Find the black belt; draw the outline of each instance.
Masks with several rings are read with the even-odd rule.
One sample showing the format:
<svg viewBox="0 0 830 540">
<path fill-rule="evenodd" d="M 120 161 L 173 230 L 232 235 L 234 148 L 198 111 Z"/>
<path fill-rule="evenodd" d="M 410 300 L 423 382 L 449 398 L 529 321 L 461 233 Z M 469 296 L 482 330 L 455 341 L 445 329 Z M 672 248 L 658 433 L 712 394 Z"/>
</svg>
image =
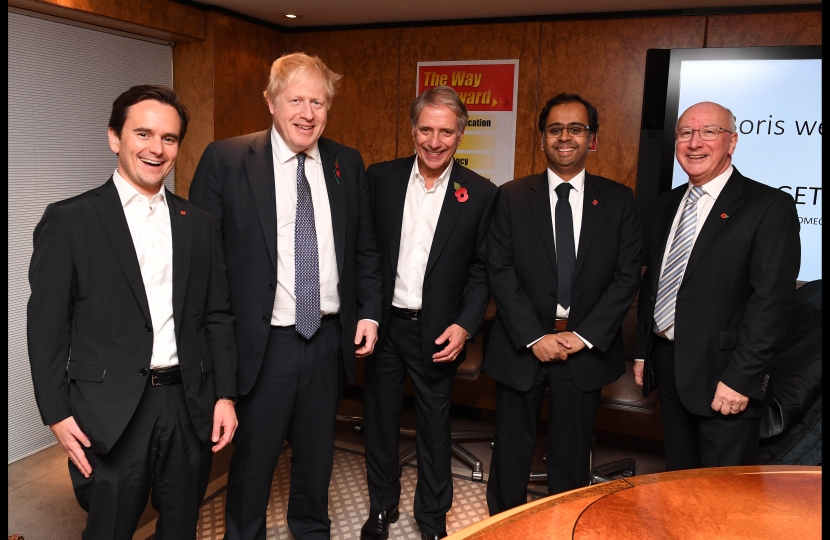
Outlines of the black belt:
<svg viewBox="0 0 830 540">
<path fill-rule="evenodd" d="M 182 378 L 180 368 L 178 365 L 173 367 L 158 369 L 151 369 L 150 374 L 149 381 L 152 386 L 165 386 L 181 382 Z"/>
<path fill-rule="evenodd" d="M 414 321 L 422 319 L 422 310 L 416 310 L 401 308 L 397 307 L 393 305 L 390 310 L 392 315 L 398 318 L 406 320 Z"/>
</svg>

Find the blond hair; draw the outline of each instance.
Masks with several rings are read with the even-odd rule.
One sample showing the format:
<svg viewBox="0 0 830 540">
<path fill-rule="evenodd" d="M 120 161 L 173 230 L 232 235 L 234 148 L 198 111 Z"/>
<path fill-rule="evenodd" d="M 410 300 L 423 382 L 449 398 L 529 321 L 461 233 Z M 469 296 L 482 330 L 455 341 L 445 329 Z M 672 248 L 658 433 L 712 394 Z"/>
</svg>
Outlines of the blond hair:
<svg viewBox="0 0 830 540">
<path fill-rule="evenodd" d="M 268 86 L 262 95 L 271 103 L 296 77 L 315 73 L 319 75 L 323 80 L 327 96 L 326 108 L 330 109 L 331 101 L 337 90 L 337 84 L 342 75 L 335 73 L 326 66 L 318 56 L 310 56 L 302 52 L 286 54 L 274 61 L 271 67 Z"/>
</svg>

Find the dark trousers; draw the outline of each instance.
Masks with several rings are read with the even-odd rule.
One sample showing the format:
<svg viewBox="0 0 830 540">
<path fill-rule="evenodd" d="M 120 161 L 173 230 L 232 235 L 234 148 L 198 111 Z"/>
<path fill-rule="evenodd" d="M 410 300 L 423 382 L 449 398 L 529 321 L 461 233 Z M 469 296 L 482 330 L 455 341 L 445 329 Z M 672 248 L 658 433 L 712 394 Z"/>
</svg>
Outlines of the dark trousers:
<svg viewBox="0 0 830 540">
<path fill-rule="evenodd" d="M 271 328 L 261 368 L 251 392 L 239 398 L 236 406 L 239 425 L 233 441 L 235 446 L 229 469 L 226 511 L 226 540 L 266 539 L 266 515 L 274 473 L 285 439 L 292 447 L 289 501 L 287 519 L 289 529 L 297 540 L 329 538 L 331 521 L 328 516 L 328 491 L 333 463 L 335 417 L 345 380 L 341 343 L 341 326 L 336 316 L 326 316 L 314 336 L 309 341 L 299 335 L 293 326 Z"/>
<path fill-rule="evenodd" d="M 590 455 L 592 447 L 595 421 L 601 390 L 582 392 L 574 385 L 566 361 L 539 363 L 533 387 L 527 392 L 519 391 L 500 383 L 497 384 L 494 445 L 487 489 L 488 508 L 491 515 L 525 504 L 527 500 L 527 488 L 537 436 L 537 423 L 545 393 L 548 387 L 549 409 L 546 449 L 546 465 L 548 477 L 548 493 L 552 495 L 589 485 L 590 476 Z"/>
<path fill-rule="evenodd" d="M 438 534 L 446 531 L 446 515 L 452 504 L 451 449 L 449 408 L 454 369 L 434 380 L 426 372 L 422 350 L 421 321 L 409 321 L 390 317 L 385 336 L 376 353 L 365 363 L 364 418 L 367 474 L 371 508 L 382 512 L 398 507 L 401 492 L 399 460 L 399 430 L 402 410 L 405 376 L 408 371 L 415 387 L 417 465 L 418 478 L 414 504 L 415 519 L 424 534 Z"/>
<path fill-rule="evenodd" d="M 200 440 L 191 421 L 182 384 L 153 387 L 148 385 L 129 423 L 113 448 L 106 454 L 100 454 L 85 448 L 86 456 L 92 468 L 92 475 L 86 479 L 70 460 L 69 471 L 76 497 L 81 507 L 89 513 L 82 537 L 86 540 L 109 539 L 131 540 L 152 490 L 152 505 L 159 513 L 155 537 L 160 540 L 195 539 L 200 506 L 207 488 L 212 458 L 211 444 Z"/>
<path fill-rule="evenodd" d="M 687 410 L 680 400 L 675 377 L 674 343 L 659 336 L 652 336 L 652 357 L 655 363 L 655 372 L 663 421 L 666 467 L 668 471 L 711 467 L 757 465 L 759 460 L 760 418 L 745 418 L 742 414 L 725 416 L 712 410 L 712 416 L 699 416 Z"/>
</svg>

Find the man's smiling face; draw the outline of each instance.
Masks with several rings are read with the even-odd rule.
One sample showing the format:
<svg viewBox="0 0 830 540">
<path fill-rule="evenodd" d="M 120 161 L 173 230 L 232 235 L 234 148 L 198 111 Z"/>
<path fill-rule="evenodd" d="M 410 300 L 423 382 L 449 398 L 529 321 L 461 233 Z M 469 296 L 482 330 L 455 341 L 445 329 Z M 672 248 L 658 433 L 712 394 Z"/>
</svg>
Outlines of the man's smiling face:
<svg viewBox="0 0 830 540">
<path fill-rule="evenodd" d="M 720 132 L 717 139 L 709 141 L 701 140 L 698 130 L 704 127 L 716 127 L 729 130 L 731 126 L 729 115 L 726 109 L 714 103 L 699 103 L 686 110 L 677 122 L 677 129 L 684 128 L 694 130 L 690 141 L 676 142 L 676 159 L 694 185 L 700 186 L 710 181 L 725 171 L 731 163 L 731 157 L 735 149 L 738 137 L 737 133 Z"/>
<path fill-rule="evenodd" d="M 327 96 L 325 83 L 322 77 L 315 73 L 303 73 L 297 75 L 285 89 L 273 99 L 268 101 L 269 109 L 273 117 L 273 123 L 277 131 L 291 150 L 296 153 L 305 151 L 316 143 L 324 131 L 327 120 Z"/>
<path fill-rule="evenodd" d="M 589 116 L 588 111 L 582 103 L 575 101 L 560 104 L 551 108 L 545 123 L 545 131 L 543 135 L 543 147 L 547 160 L 548 167 L 562 179 L 568 181 L 584 169 L 590 145 L 595 135 L 587 130 L 582 136 L 574 136 L 569 133 L 568 126 L 577 124 L 583 126 L 589 125 Z M 546 130 L 552 126 L 557 126 L 563 128 L 559 136 L 549 135 Z"/>
<path fill-rule="evenodd" d="M 129 107 L 126 119 L 119 137 L 111 127 L 108 132 L 110 148 L 118 155 L 118 171 L 121 176 L 141 193 L 148 196 L 158 193 L 164 180 L 175 164 L 179 146 L 179 138 L 181 127 L 181 120 L 178 113 L 174 107 L 148 98 Z"/>
</svg>

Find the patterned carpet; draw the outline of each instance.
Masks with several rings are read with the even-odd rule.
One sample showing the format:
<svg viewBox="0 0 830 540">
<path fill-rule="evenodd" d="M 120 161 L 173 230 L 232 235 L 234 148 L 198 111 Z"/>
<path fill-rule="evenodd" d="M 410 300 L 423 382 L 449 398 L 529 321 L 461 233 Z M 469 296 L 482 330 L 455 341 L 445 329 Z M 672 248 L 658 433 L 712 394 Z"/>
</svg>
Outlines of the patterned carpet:
<svg viewBox="0 0 830 540">
<path fill-rule="evenodd" d="M 337 448 L 335 454 L 332 480 L 329 498 L 330 516 L 332 520 L 331 540 L 357 540 L 369 510 L 369 500 L 363 453 Z M 485 500 L 486 483 L 470 481 L 469 476 L 454 475 L 453 482 L 454 490 L 453 505 L 447 517 L 447 531 L 453 533 L 489 516 Z M 267 513 L 267 539 L 293 540 L 286 523 L 289 482 L 290 449 L 286 448 L 280 457 L 272 486 L 272 494 Z M 390 527 L 390 540 L 418 540 L 421 536 L 413 515 L 413 502 L 417 478 L 416 467 L 408 465 L 403 468 L 400 514 L 398 521 Z M 198 540 L 221 540 L 224 533 L 224 512 L 226 490 L 222 488 L 204 502 L 197 536 Z"/>
</svg>

